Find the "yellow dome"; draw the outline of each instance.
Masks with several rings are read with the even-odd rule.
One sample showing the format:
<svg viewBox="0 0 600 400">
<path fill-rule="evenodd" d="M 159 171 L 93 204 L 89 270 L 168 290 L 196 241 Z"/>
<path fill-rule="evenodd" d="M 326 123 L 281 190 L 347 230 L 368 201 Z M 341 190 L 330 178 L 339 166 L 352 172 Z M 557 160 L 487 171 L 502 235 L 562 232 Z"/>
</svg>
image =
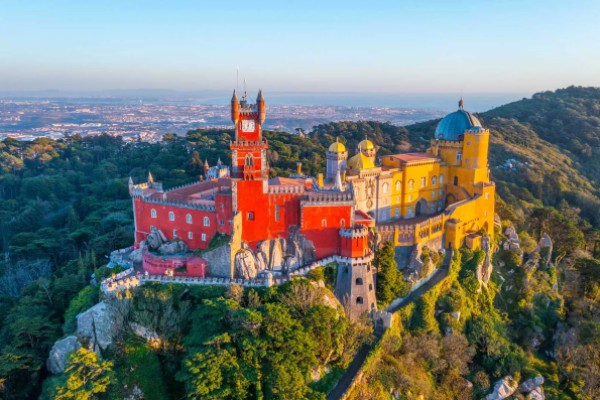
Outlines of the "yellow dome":
<svg viewBox="0 0 600 400">
<path fill-rule="evenodd" d="M 359 148 L 363 150 L 373 150 L 375 147 L 373 143 L 369 140 L 365 138 L 364 140 L 359 143 Z"/>
<path fill-rule="evenodd" d="M 346 152 L 346 148 L 344 144 L 338 141 L 336 141 L 330 145 L 328 151 L 330 152 L 339 153 Z"/>
<path fill-rule="evenodd" d="M 359 152 L 359 153 L 352 157 L 348 160 L 347 165 L 350 170 L 354 170 L 369 169 L 376 168 L 373 162 L 370 158 Z"/>
</svg>

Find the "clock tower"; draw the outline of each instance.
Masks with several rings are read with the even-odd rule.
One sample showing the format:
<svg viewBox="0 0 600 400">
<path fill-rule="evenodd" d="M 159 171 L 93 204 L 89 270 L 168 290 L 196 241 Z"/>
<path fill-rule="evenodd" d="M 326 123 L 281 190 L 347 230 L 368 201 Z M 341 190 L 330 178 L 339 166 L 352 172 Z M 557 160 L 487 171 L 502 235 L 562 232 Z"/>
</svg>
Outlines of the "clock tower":
<svg viewBox="0 0 600 400">
<path fill-rule="evenodd" d="M 231 142 L 232 160 L 231 175 L 233 179 L 232 184 L 233 212 L 241 214 L 242 222 L 242 240 L 251 243 L 267 238 L 269 217 L 268 180 L 269 170 L 267 160 L 268 142 L 262 138 L 262 125 L 266 116 L 265 100 L 260 89 L 255 104 L 249 104 L 246 97 L 246 92 L 239 101 L 235 90 L 231 102 L 231 116 L 235 130 L 235 140 Z"/>
<path fill-rule="evenodd" d="M 266 157 L 266 152 L 268 147 L 267 143 L 262 137 L 262 127 L 266 114 L 265 103 L 261 90 L 258 94 L 256 104 L 249 104 L 246 99 L 246 93 L 239 101 L 235 89 L 233 95 L 231 102 L 231 115 L 235 128 L 235 141 L 231 143 L 232 157 L 232 177 L 239 179 L 247 180 L 268 179 L 268 167 Z"/>
</svg>

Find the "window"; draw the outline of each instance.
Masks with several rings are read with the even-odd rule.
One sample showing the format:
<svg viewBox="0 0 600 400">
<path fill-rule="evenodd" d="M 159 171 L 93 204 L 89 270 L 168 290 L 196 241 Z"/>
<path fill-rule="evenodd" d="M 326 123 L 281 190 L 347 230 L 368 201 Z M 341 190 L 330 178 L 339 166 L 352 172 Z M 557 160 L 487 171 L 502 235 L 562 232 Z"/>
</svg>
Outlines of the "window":
<svg viewBox="0 0 600 400">
<path fill-rule="evenodd" d="M 382 190 L 384 194 L 388 193 L 389 189 L 389 187 L 388 183 L 384 183 L 382 187 Z"/>
<path fill-rule="evenodd" d="M 186 217 L 186 223 L 188 224 L 192 224 L 192 218 L 191 214 L 187 214 Z"/>
<path fill-rule="evenodd" d="M 254 156 L 253 158 L 252 154 L 247 154 L 245 158 L 245 167 L 253 168 L 254 166 Z"/>
<path fill-rule="evenodd" d="M 426 177 L 421 177 L 420 180 L 420 187 L 422 188 L 426 186 Z"/>
<path fill-rule="evenodd" d="M 432 182 L 432 186 L 435 186 L 437 183 L 437 178 L 438 177 L 434 176 L 432 178 L 431 184 Z"/>
<path fill-rule="evenodd" d="M 436 190 L 432 190 L 431 193 L 431 199 L 435 199 L 436 192 L 434 191 Z"/>
<path fill-rule="evenodd" d="M 484 211 L 484 216 L 487 216 L 487 211 Z"/>
<path fill-rule="evenodd" d="M 395 208 L 395 217 L 400 217 L 400 208 Z"/>
<path fill-rule="evenodd" d="M 439 196 L 442 197 L 443 195 L 443 190 L 441 189 L 439 189 Z"/>
<path fill-rule="evenodd" d="M 459 162 L 462 160 L 462 152 L 460 151 L 459 150 L 456 154 L 456 161 Z"/>
<path fill-rule="evenodd" d="M 454 178 L 454 183 L 453 181 L 454 186 L 458 186 L 458 178 L 456 175 Z"/>
<path fill-rule="evenodd" d="M 151 209 L 151 218 L 157 218 L 157 213 L 155 209 Z"/>
<path fill-rule="evenodd" d="M 356 298 L 356 304 L 363 304 L 363 298 L 360 296 Z"/>
<path fill-rule="evenodd" d="M 412 217 L 412 206 L 409 206 L 407 210 L 407 215 L 408 217 Z"/>
<path fill-rule="evenodd" d="M 443 202 L 444 201 L 440 200 L 438 202 L 438 211 L 441 211 L 443 207 Z"/>
<path fill-rule="evenodd" d="M 340 221 L 340 225 L 341 227 L 345 227 L 346 225 L 345 219 L 341 219 Z"/>
<path fill-rule="evenodd" d="M 168 215 L 169 215 L 169 220 L 171 221 L 175 221 L 175 213 L 171 211 L 170 211 Z"/>
<path fill-rule="evenodd" d="M 177 229 L 173 229 L 173 237 L 174 239 L 177 238 Z"/>
<path fill-rule="evenodd" d="M 411 202 L 412 200 L 412 195 L 408 195 L 407 200 L 408 198 L 408 202 Z"/>
<path fill-rule="evenodd" d="M 322 219 L 321 224 L 322 227 L 327 227 L 327 221 L 326 219 Z"/>
<path fill-rule="evenodd" d="M 395 189 L 396 191 L 400 191 L 401 189 L 401 181 L 399 180 L 398 179 L 395 183 Z"/>
<path fill-rule="evenodd" d="M 203 225 L 206 227 L 210 226 L 210 218 L 207 216 L 206 215 L 203 219 Z"/>
<path fill-rule="evenodd" d="M 372 291 L 373 289 L 373 285 L 371 284 L 369 284 L 369 291 Z"/>
<path fill-rule="evenodd" d="M 412 179 L 408 181 L 408 187 L 410 190 L 414 189 L 414 179 L 413 181 Z"/>
<path fill-rule="evenodd" d="M 356 278 L 355 283 L 357 285 L 363 285 L 363 279 L 361 278 Z"/>
<path fill-rule="evenodd" d="M 439 178 L 439 183 L 441 186 L 444 182 L 444 175 L 440 175 Z"/>
<path fill-rule="evenodd" d="M 224 226 L 225 222 L 224 224 L 224 220 L 219 219 L 218 222 L 220 226 Z"/>
<path fill-rule="evenodd" d="M 367 266 L 367 271 L 370 272 L 371 271 L 371 267 L 369 263 Z"/>
<path fill-rule="evenodd" d="M 279 221 L 280 219 L 280 205 L 275 205 L 275 221 Z"/>
<path fill-rule="evenodd" d="M 206 241 L 206 234 L 204 233 L 201 234 L 201 239 L 202 241 Z"/>
<path fill-rule="evenodd" d="M 435 212 L 435 204 L 433 201 L 430 205 L 430 211 L 431 213 Z"/>
<path fill-rule="evenodd" d="M 188 232 L 188 239 L 191 240 L 193 239 L 193 234 L 192 232 Z"/>
<path fill-rule="evenodd" d="M 489 199 L 489 193 L 485 193 L 485 199 Z"/>
<path fill-rule="evenodd" d="M 251 211 L 247 213 L 247 220 L 254 220 L 254 212 Z"/>
</svg>

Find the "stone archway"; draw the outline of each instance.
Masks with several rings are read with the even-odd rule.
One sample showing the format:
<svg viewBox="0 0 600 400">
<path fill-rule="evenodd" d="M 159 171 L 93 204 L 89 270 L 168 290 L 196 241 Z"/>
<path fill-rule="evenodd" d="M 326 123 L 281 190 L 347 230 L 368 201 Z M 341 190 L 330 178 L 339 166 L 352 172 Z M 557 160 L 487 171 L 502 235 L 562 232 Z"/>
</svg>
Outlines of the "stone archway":
<svg viewBox="0 0 600 400">
<path fill-rule="evenodd" d="M 428 208 L 428 204 L 426 200 L 422 198 L 416 203 L 415 214 L 417 216 L 423 215 L 427 214 Z"/>
</svg>

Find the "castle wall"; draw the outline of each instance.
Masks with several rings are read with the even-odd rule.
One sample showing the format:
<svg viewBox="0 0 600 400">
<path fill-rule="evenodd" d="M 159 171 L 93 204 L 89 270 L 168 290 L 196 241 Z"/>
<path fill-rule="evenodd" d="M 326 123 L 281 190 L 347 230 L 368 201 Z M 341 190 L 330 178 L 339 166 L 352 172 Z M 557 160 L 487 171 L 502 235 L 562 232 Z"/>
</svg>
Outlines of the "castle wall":
<svg viewBox="0 0 600 400">
<path fill-rule="evenodd" d="M 159 202 L 146 202 L 142 197 L 134 197 L 135 229 L 135 246 L 138 246 L 141 241 L 145 240 L 152 226 L 162 231 L 169 241 L 176 236 L 186 243 L 190 249 L 205 249 L 217 231 L 218 225 L 218 219 L 214 207 L 205 209 L 200 209 L 179 207 Z M 173 212 L 175 217 L 173 221 L 169 220 L 169 212 Z M 152 210 L 156 210 L 156 218 L 152 218 Z M 208 217 L 208 227 L 204 223 L 204 217 Z M 188 223 L 186 219 L 188 215 L 191 216 L 191 223 Z M 191 232 L 191 239 L 189 235 Z"/>
<path fill-rule="evenodd" d="M 332 255 L 339 254 L 340 248 L 340 242 L 339 229 L 343 227 L 349 227 L 352 222 L 353 207 L 350 205 L 323 204 L 319 205 L 301 205 L 301 233 L 314 243 L 316 248 L 316 259 L 325 258 Z"/>
</svg>

